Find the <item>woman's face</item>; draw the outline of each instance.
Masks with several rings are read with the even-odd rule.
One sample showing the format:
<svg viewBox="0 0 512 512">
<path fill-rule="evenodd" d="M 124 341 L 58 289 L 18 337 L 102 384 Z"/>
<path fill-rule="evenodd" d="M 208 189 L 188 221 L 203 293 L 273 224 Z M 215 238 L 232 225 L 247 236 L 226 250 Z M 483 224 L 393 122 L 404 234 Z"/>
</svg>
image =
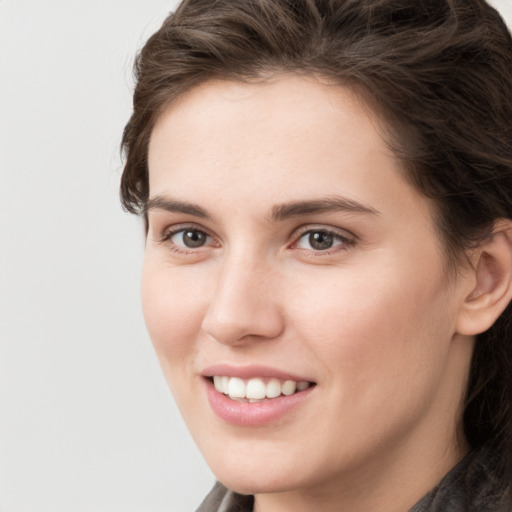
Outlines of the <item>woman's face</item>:
<svg viewBox="0 0 512 512">
<path fill-rule="evenodd" d="M 255 84 L 211 81 L 181 96 L 162 116 L 153 131 L 149 151 L 150 186 L 149 225 L 142 283 L 143 308 L 147 325 L 166 377 L 190 431 L 218 479 L 237 491 L 254 493 L 314 488 L 345 479 L 390 472 L 400 462 L 402 467 L 434 458 L 434 468 L 441 452 L 452 449 L 471 345 L 457 333 L 457 320 L 467 289 L 463 279 L 446 277 L 441 246 L 428 200 L 405 181 L 399 163 L 387 148 L 376 120 L 349 89 L 289 75 L 273 80 Z"/>
</svg>

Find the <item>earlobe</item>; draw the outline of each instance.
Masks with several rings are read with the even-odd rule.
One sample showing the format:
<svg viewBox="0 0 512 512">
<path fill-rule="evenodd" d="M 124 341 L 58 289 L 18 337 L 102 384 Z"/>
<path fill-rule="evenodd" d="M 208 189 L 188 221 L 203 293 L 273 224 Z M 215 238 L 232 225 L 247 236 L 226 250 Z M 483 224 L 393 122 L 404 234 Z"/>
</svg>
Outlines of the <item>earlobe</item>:
<svg viewBox="0 0 512 512">
<path fill-rule="evenodd" d="M 457 333 L 464 335 L 478 335 L 491 327 L 507 306 L 512 298 L 512 221 L 508 219 L 501 219 L 495 223 L 492 234 L 485 239 L 472 255 L 473 267 L 471 271 L 472 275 L 472 288 L 464 299 L 457 323 Z"/>
</svg>

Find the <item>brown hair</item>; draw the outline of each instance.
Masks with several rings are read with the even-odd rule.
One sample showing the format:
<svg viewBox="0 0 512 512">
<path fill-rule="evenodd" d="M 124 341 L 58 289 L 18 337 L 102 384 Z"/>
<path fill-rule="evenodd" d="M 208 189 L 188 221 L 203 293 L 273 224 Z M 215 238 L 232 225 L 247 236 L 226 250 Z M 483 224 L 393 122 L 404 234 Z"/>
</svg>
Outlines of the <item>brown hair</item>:
<svg viewBox="0 0 512 512">
<path fill-rule="evenodd" d="M 136 83 L 133 114 L 124 131 L 122 145 L 126 160 L 121 186 L 122 203 L 129 212 L 144 214 L 149 192 L 147 158 L 149 139 L 157 118 L 171 101 L 185 91 L 212 78 L 239 80 L 263 79 L 273 73 L 292 72 L 319 75 L 339 84 L 349 84 L 358 89 L 380 108 L 395 139 L 392 143 L 396 153 L 406 164 L 408 179 L 436 204 L 437 223 L 447 250 L 448 260 L 453 263 L 464 249 L 482 239 L 498 218 L 512 218 L 512 39 L 499 14 L 482 0 L 185 0 L 148 41 L 138 56 L 135 66 Z M 495 473 L 508 483 L 512 473 L 512 312 L 509 306 L 492 328 L 478 337 L 474 353 L 463 418 L 465 435 L 472 448 L 490 444 L 500 456 Z"/>
</svg>

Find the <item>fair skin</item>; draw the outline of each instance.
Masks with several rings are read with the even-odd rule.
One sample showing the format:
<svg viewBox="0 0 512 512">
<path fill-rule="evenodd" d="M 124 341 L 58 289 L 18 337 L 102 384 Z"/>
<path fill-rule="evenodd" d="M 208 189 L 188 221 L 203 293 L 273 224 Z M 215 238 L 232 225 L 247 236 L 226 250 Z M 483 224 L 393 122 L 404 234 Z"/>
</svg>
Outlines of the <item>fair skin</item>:
<svg viewBox="0 0 512 512">
<path fill-rule="evenodd" d="M 381 124 L 350 90 L 308 78 L 287 75 L 253 84 L 211 81 L 185 93 L 164 112 L 154 128 L 149 149 L 150 189 L 147 242 L 142 282 L 144 316 L 166 378 L 193 437 L 219 481 L 239 492 L 255 495 L 256 512 L 329 510 L 403 512 L 429 491 L 468 449 L 457 440 L 459 418 L 475 333 L 482 328 L 467 305 L 478 293 L 474 267 L 462 265 L 457 275 L 447 275 L 442 245 L 433 221 L 432 204 L 403 179 L 403 171 L 384 141 Z M 251 377 L 266 385 L 271 377 L 308 382 L 308 388 L 288 398 L 282 396 L 253 403 L 217 392 L 210 380 L 214 377 L 241 377 L 246 385 Z"/>
</svg>

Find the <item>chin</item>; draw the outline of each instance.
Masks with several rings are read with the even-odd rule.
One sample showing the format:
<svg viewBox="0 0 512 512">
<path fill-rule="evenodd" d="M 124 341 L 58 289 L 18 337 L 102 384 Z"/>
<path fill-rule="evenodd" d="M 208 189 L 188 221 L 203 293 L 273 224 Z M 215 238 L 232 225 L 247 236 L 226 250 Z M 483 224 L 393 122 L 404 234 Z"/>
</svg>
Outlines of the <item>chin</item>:
<svg viewBox="0 0 512 512">
<path fill-rule="evenodd" d="M 315 475 L 312 471 L 312 465 L 305 466 L 303 455 L 296 456 L 292 455 L 287 457 L 285 453 L 277 448 L 265 450 L 265 446 L 256 446 L 251 456 L 250 450 L 240 450 L 234 449 L 222 452 L 217 448 L 213 453 L 203 453 L 210 468 L 218 480 L 229 489 L 241 494 L 256 494 L 286 492 L 294 489 L 306 487 L 314 483 Z"/>
<path fill-rule="evenodd" d="M 295 482 L 291 474 L 288 479 L 286 475 L 250 474 L 254 471 L 248 471 L 243 474 L 239 471 L 220 471 L 214 473 L 219 481 L 228 488 L 240 494 L 252 495 L 257 494 L 286 492 L 303 486 L 297 479 Z"/>
</svg>

